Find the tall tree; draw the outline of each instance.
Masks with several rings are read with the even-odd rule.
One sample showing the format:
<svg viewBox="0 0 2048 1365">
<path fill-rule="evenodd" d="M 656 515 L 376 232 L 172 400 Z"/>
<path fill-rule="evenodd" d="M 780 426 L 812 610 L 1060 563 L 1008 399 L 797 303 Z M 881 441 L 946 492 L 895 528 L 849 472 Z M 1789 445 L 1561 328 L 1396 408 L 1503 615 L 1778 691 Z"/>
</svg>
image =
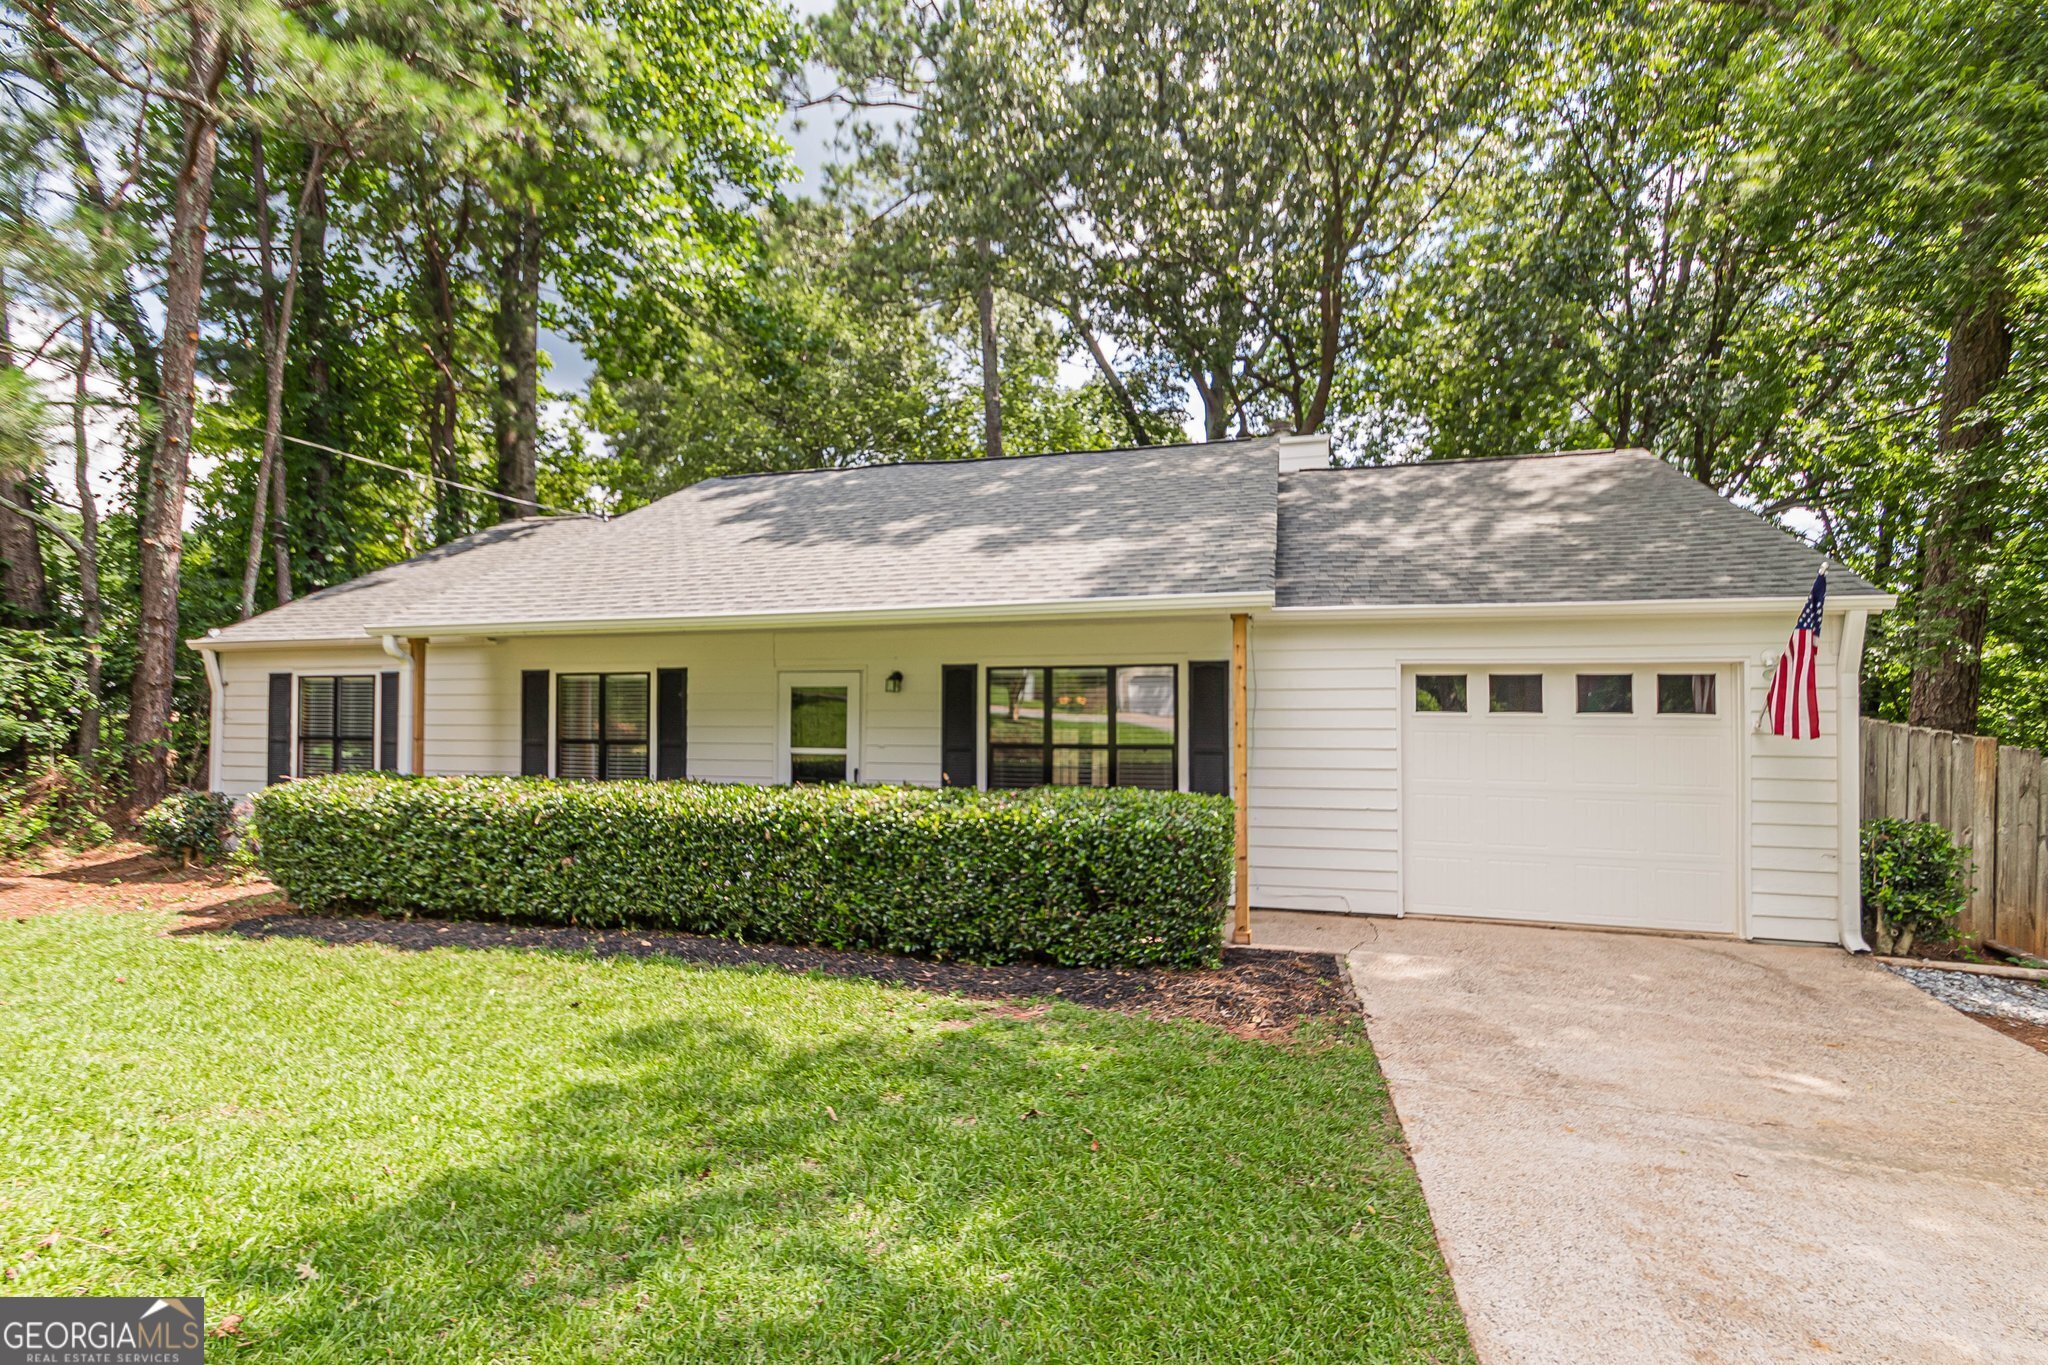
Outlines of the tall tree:
<svg viewBox="0 0 2048 1365">
<path fill-rule="evenodd" d="M 905 187 L 967 242 L 984 236 L 1001 250 L 1008 285 L 1067 316 L 1091 318 L 1133 355 L 1165 354 L 1201 398 L 1204 434 L 1214 439 L 1277 416 L 1308 432 L 1328 423 L 1344 354 L 1384 321 L 1383 293 L 1484 134 L 1484 117 L 1505 83 L 1508 18 L 1462 0 L 1373 0 L 1345 7 L 1290 0 L 1246 8 L 1213 0 L 1015 0 L 912 8 L 846 0 L 827 36 L 857 100 L 909 106 L 902 142 Z"/>
<path fill-rule="evenodd" d="M 1851 1 L 1847 4 L 1732 0 L 1771 22 L 1755 48 L 1751 103 L 1781 159 L 1816 208 L 1858 286 L 1946 335 L 1940 371 L 1925 409 L 1939 478 L 1921 550 L 1910 715 L 1912 723 L 1965 732 L 1976 729 L 1997 550 L 2019 496 L 2020 455 L 2004 437 L 2009 426 L 2042 401 L 2043 359 L 2019 347 L 2015 301 L 2036 289 L 2045 269 L 2038 237 L 2048 210 L 2048 118 L 2042 118 L 2042 91 L 2048 88 L 2048 25 L 2026 0 Z"/>
</svg>

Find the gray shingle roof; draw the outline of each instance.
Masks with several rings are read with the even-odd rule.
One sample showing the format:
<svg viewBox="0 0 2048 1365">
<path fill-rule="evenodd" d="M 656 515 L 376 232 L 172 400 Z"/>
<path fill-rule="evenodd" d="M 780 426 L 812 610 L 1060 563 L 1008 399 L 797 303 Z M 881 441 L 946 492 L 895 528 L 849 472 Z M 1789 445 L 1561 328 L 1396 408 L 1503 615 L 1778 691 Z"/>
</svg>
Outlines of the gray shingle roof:
<svg viewBox="0 0 2048 1365">
<path fill-rule="evenodd" d="M 1757 514 L 1745 511 L 1646 451 L 1620 451 L 1298 472 L 1281 476 L 1276 602 L 1279 607 L 1554 603 L 1805 596 L 1822 559 L 1813 549 Z M 1876 593 L 1877 589 L 1838 566 L 1829 572 L 1831 595 Z"/>
<path fill-rule="evenodd" d="M 221 631 L 220 643 L 362 639 L 365 632 L 504 627 L 1042 604 L 1188 595 L 1268 596 L 1280 607 L 1530 604 L 1804 596 L 1821 559 L 1809 546 L 1646 453 L 1630 451 L 1276 473 L 1276 443 L 1265 438 L 1201 445 L 717 479 L 701 483 L 608 524 L 581 518 L 539 518 L 507 523 Z M 1836 596 L 1875 593 L 1867 582 L 1837 567 L 1829 585 Z"/>
<path fill-rule="evenodd" d="M 230 644 L 331 640 L 363 642 L 365 626 L 463 582 L 488 576 L 500 568 L 516 573 L 519 564 L 548 544 L 579 538 L 603 527 L 591 517 L 524 518 L 503 523 L 435 548 L 419 556 L 320 591 L 221 630 L 209 639 Z"/>
<path fill-rule="evenodd" d="M 511 626 L 575 620 L 597 622 L 1059 602 L 1190 594 L 1271 594 L 1274 579 L 1277 476 L 1272 442 L 1263 439 L 1200 445 L 713 479 L 687 488 L 587 535 L 539 545 L 499 572 L 469 578 L 365 619 L 365 624 L 402 629 L 473 623 Z"/>
</svg>

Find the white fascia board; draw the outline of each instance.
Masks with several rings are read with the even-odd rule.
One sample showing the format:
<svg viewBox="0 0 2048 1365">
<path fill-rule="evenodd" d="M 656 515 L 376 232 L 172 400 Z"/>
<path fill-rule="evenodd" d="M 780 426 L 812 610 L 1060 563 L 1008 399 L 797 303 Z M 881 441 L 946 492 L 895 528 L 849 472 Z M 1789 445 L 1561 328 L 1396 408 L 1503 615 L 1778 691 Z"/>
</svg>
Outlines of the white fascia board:
<svg viewBox="0 0 2048 1365">
<path fill-rule="evenodd" d="M 1789 611 L 1796 613 L 1807 602 L 1804 596 L 1775 597 L 1555 602 L 1356 605 L 1272 608 L 1261 617 L 1278 621 L 1340 621 L 1477 619 L 1539 616 L 1569 618 L 1663 616 L 1680 615 L 1742 615 Z M 1850 610 L 1880 611 L 1896 606 L 1897 598 L 1888 594 L 1867 594 L 1850 597 L 1831 597 L 1826 606 L 1830 615 Z"/>
<path fill-rule="evenodd" d="M 185 646 L 208 657 L 225 652 L 319 648 L 333 648 L 348 649 L 367 643 L 375 645 L 376 641 L 352 635 L 348 636 L 313 636 L 305 637 L 248 639 L 200 637 L 184 640 Z"/>
<path fill-rule="evenodd" d="M 582 619 L 529 622 L 475 621 L 368 625 L 365 635 L 411 637 L 482 636 L 500 637 L 573 634 L 634 634 L 815 627 L 854 627 L 870 625 L 953 624 L 1027 620 L 1088 620 L 1097 618 L 1166 615 L 1183 616 L 1257 611 L 1273 606 L 1272 592 L 1226 594 L 1179 594 L 1042 602 L 957 604 L 850 611 L 820 610 L 720 614 L 662 618 Z"/>
</svg>

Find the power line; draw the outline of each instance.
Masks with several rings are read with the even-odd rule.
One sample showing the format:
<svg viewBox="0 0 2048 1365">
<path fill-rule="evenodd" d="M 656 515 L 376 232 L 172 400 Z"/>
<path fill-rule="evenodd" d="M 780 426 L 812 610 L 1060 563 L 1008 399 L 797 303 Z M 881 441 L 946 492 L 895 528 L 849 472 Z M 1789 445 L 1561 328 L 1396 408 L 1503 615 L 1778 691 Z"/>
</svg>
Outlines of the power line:
<svg viewBox="0 0 2048 1365">
<path fill-rule="evenodd" d="M 608 520 L 603 514 L 584 510 L 553 507 L 533 500 L 519 498 L 491 489 L 465 483 L 417 470 L 409 469 L 327 445 L 279 432 L 280 439 L 366 464 L 371 466 L 494 498 L 520 506 L 562 515 L 591 517 L 600 520 Z"/>
</svg>

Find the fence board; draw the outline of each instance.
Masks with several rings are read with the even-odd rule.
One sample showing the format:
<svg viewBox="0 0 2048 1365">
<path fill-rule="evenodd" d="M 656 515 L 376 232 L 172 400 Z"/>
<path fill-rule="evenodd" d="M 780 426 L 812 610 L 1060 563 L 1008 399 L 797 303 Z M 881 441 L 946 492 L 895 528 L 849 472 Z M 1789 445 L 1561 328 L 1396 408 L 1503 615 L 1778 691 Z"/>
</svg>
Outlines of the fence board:
<svg viewBox="0 0 2048 1365">
<path fill-rule="evenodd" d="M 1907 818 L 1920 821 L 1932 820 L 1929 786 L 1932 750 L 1933 731 L 1916 727 L 1907 731 Z"/>
<path fill-rule="evenodd" d="M 1866 719 L 1860 725 L 1862 777 L 1861 817 L 1920 819 L 1941 825 L 1970 855 L 1974 868 L 1971 900 L 1958 927 L 1971 938 L 1990 937 L 2030 953 L 2048 955 L 2048 789 L 2048 759 L 2032 751 L 1999 746 L 1995 739 L 1951 734 Z"/>
<path fill-rule="evenodd" d="M 1887 811 L 1899 813 L 1900 818 L 1906 818 L 1904 813 L 1908 810 L 1907 789 L 1908 776 L 1907 749 L 1909 734 L 1906 727 L 1895 727 L 1887 731 L 1886 750 L 1887 784 Z"/>
<path fill-rule="evenodd" d="M 1975 766 L 1976 746 L 1972 736 L 1950 735 L 1942 755 L 1947 776 L 1947 819 L 1942 822 L 1960 846 L 1969 851 L 1973 866 L 1973 887 L 1970 902 L 1959 918 L 1959 931 L 1969 937 L 1977 937 L 1989 932 L 1988 899 L 1984 906 L 1986 917 L 1979 919 L 1979 888 L 1986 861 L 1979 848 L 1988 848 L 1989 840 L 1984 838 L 1977 825 Z"/>
<path fill-rule="evenodd" d="M 1999 802 L 1997 840 L 1999 850 L 1998 893 L 1994 924 L 1997 939 L 2028 951 L 2037 948 L 2038 924 L 2035 901 L 2038 885 L 2039 782 L 2040 757 L 2030 752 L 2002 746 L 1999 752 Z"/>
<path fill-rule="evenodd" d="M 1927 751 L 1927 791 L 1928 819 L 1953 833 L 1956 829 L 1955 814 L 1950 802 L 1950 777 L 1954 766 L 1952 736 L 1945 732 L 1929 731 Z"/>
</svg>

